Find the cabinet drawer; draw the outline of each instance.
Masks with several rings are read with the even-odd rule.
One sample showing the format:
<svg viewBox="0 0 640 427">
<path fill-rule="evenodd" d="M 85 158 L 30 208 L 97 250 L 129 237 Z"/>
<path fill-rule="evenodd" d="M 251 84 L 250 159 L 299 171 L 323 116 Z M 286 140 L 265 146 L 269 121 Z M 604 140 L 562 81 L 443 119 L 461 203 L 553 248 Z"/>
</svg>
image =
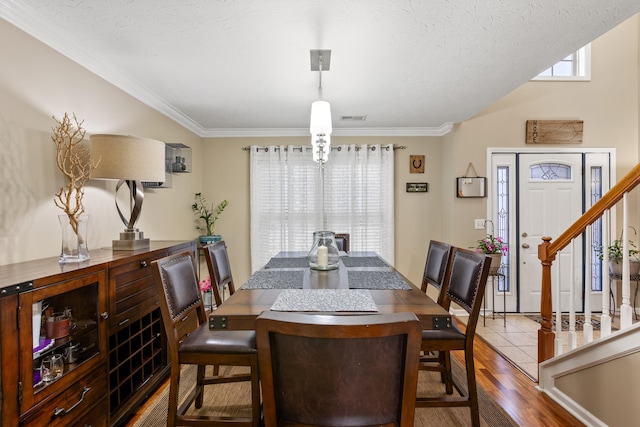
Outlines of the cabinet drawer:
<svg viewBox="0 0 640 427">
<path fill-rule="evenodd" d="M 89 408 L 95 405 L 101 406 L 100 400 L 105 400 L 105 392 L 107 389 L 107 377 L 104 365 L 101 365 L 98 369 L 70 386 L 59 394 L 43 402 L 35 413 L 28 416 L 20 425 L 38 427 L 45 425 L 49 427 L 72 425 L 80 415 L 84 414 Z M 106 414 L 107 411 L 105 402 L 104 413 Z"/>
<path fill-rule="evenodd" d="M 85 415 L 81 417 L 77 420 L 73 422 L 72 426 L 77 427 L 106 427 L 108 424 L 108 416 L 109 410 L 108 405 L 108 401 L 105 396 L 95 407 L 90 409 Z"/>
</svg>

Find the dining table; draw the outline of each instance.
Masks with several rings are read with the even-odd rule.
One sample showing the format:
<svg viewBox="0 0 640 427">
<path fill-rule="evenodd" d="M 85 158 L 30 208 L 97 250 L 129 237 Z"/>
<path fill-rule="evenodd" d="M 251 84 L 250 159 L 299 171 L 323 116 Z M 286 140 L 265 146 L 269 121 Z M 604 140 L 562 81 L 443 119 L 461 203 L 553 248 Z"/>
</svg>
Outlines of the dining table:
<svg viewBox="0 0 640 427">
<path fill-rule="evenodd" d="M 400 312 L 413 312 L 421 322 L 423 329 L 447 329 L 451 327 L 451 314 L 439 305 L 382 258 L 372 251 L 341 253 L 337 269 L 319 270 L 310 268 L 306 252 L 289 252 L 279 253 L 268 261 L 266 265 L 255 273 L 218 307 L 209 314 L 209 329 L 244 330 L 254 330 L 256 318 L 265 310 L 292 311 L 331 315 L 378 314 Z"/>
</svg>

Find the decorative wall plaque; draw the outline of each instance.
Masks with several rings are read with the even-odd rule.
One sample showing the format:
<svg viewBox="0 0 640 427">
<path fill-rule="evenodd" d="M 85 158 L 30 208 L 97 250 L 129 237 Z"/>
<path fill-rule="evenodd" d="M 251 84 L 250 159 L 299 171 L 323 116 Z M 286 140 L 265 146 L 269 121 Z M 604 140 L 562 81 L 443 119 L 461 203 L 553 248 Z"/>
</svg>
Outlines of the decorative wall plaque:
<svg viewBox="0 0 640 427">
<path fill-rule="evenodd" d="M 526 144 L 577 144 L 582 143 L 583 135 L 583 121 L 579 120 L 526 120 Z"/>
<path fill-rule="evenodd" d="M 423 155 L 410 155 L 410 173 L 424 173 L 425 156 Z"/>
</svg>

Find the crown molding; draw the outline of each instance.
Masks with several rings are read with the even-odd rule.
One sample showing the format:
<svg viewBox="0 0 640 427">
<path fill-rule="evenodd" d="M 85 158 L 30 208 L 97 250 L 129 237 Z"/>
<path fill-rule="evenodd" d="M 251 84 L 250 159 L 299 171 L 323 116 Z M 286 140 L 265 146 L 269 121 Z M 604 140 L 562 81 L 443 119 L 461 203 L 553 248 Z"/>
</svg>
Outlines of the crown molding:
<svg viewBox="0 0 640 427">
<path fill-rule="evenodd" d="M 454 123 L 446 123 L 438 127 L 421 127 L 399 128 L 334 128 L 331 135 L 332 137 L 339 136 L 432 136 L 437 137 L 446 135 L 453 129 Z M 204 129 L 200 136 L 204 137 L 213 138 L 252 137 L 310 137 L 309 128 L 248 128 L 242 129 L 238 128 L 228 129 L 221 128 L 219 129 Z"/>
</svg>

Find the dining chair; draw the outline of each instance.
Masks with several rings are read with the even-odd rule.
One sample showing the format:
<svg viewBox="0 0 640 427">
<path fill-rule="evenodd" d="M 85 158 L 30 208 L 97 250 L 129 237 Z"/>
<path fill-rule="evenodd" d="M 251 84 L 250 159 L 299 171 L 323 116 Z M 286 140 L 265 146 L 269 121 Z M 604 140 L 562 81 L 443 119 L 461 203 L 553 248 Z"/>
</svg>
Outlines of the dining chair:
<svg viewBox="0 0 640 427">
<path fill-rule="evenodd" d="M 234 331 L 210 330 L 206 317 L 196 274 L 195 262 L 191 251 L 167 256 L 151 263 L 164 326 L 166 331 L 169 360 L 171 364 L 167 425 L 219 425 L 226 422 L 241 426 L 258 426 L 260 419 L 260 395 L 258 361 L 254 331 Z M 200 409 L 203 403 L 204 386 L 240 381 L 251 381 L 252 417 L 218 417 L 199 415 L 186 415 L 186 412 L 195 400 L 195 408 Z M 178 401 L 178 395 L 182 365 L 197 365 L 196 385 L 182 403 Z M 206 377 L 204 368 L 208 365 L 242 366 L 250 368 L 250 374 L 217 375 L 218 370 L 214 369 L 214 374 Z"/>
<path fill-rule="evenodd" d="M 322 426 L 362 426 L 385 425 L 412 426 L 414 420 L 421 324 L 413 313 L 399 313 L 341 316 L 265 311 L 256 319 L 256 338 L 259 358 L 262 389 L 264 421 L 266 427 L 289 425 Z"/>
<path fill-rule="evenodd" d="M 336 233 L 335 236 L 336 245 L 337 245 L 339 251 L 348 252 L 350 251 L 350 234 L 348 233 Z"/>
<path fill-rule="evenodd" d="M 210 243 L 203 248 L 206 261 L 208 268 L 209 275 L 212 281 L 212 290 L 217 308 L 222 304 L 223 300 L 220 294 L 221 290 L 224 296 L 224 288 L 228 287 L 230 296 L 236 293 L 229 261 L 227 247 L 225 241 L 221 241 Z"/>
<path fill-rule="evenodd" d="M 433 240 L 431 240 L 429 244 L 421 288 L 423 292 L 427 292 L 430 285 L 437 290 L 437 303 L 448 311 L 450 307 L 450 300 L 445 298 L 446 292 L 445 282 L 451 260 L 452 246 L 449 244 Z M 420 359 L 419 369 L 424 370 L 431 371 L 435 370 L 441 372 L 441 380 L 445 384 L 447 393 L 452 395 L 453 391 L 452 383 L 448 381 L 444 371 L 445 363 L 443 350 L 438 352 L 424 352 Z M 435 362 L 437 366 L 431 366 Z"/>
<path fill-rule="evenodd" d="M 445 396 L 439 397 L 417 397 L 416 407 L 443 407 L 462 406 L 470 408 L 472 426 L 479 426 L 480 422 L 473 350 L 474 337 L 490 266 L 490 258 L 483 254 L 455 247 L 452 250 L 450 270 L 446 283 L 445 304 L 455 303 L 468 313 L 468 320 L 464 331 L 453 322 L 450 329 L 428 330 L 422 330 L 422 343 L 421 348 L 423 352 L 438 351 L 444 354 L 444 366 L 439 367 L 446 377 L 447 383 L 451 383 L 459 393 L 460 397 Z M 466 394 L 452 378 L 450 352 L 454 350 L 464 350 L 467 389 Z"/>
</svg>

